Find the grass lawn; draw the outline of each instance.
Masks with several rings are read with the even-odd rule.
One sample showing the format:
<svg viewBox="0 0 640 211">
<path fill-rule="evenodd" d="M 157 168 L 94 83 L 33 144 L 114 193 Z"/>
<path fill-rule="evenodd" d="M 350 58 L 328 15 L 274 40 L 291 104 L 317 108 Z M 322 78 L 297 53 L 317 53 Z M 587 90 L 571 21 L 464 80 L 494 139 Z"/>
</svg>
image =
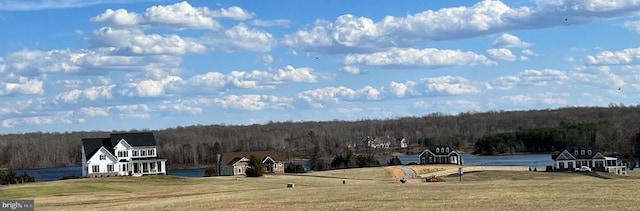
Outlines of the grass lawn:
<svg viewBox="0 0 640 211">
<path fill-rule="evenodd" d="M 455 177 L 444 177 L 447 182 L 435 183 L 425 183 L 419 179 L 403 184 L 394 179 L 393 168 L 382 167 L 315 172 L 298 176 L 292 175 L 266 176 L 261 178 L 227 177 L 197 178 L 185 178 L 165 176 L 133 178 L 129 177 L 80 179 L 20 185 L 4 186 L 0 188 L 0 199 L 35 199 L 37 210 L 258 210 L 415 210 L 419 209 L 454 210 L 640 210 L 640 198 L 636 195 L 640 187 L 640 175 L 634 174 L 628 177 L 613 177 L 605 179 L 574 173 L 558 173 L 515 171 L 483 171 L 464 173 L 462 183 Z M 295 188 L 286 188 L 286 183 L 295 183 Z M 346 185 L 341 184 L 346 179 Z"/>
</svg>

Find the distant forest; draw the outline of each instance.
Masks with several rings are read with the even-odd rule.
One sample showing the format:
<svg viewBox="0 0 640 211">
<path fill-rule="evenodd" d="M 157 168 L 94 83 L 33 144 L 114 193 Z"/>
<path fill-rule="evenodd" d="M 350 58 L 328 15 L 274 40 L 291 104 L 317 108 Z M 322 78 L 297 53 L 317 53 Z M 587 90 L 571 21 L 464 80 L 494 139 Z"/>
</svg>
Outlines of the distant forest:
<svg viewBox="0 0 640 211">
<path fill-rule="evenodd" d="M 168 158 L 168 165 L 173 168 L 201 167 L 215 163 L 216 153 L 236 151 L 271 150 L 281 151 L 291 159 L 318 157 L 330 158 L 343 153 L 349 144 L 361 144 L 362 138 L 368 136 L 394 140 L 403 137 L 415 148 L 432 145 L 450 145 L 459 150 L 481 154 L 491 154 L 529 152 L 547 152 L 559 150 L 568 145 L 590 145 L 606 153 L 637 156 L 640 152 L 636 144 L 640 139 L 640 106 L 612 105 L 608 107 L 573 107 L 557 109 L 518 111 L 495 111 L 449 115 L 434 113 L 421 117 L 406 117 L 394 119 L 349 121 L 303 122 L 274 122 L 262 125 L 237 126 L 233 125 L 198 125 L 156 130 L 108 131 L 8 134 L 0 135 L 0 166 L 11 168 L 35 168 L 73 165 L 81 161 L 81 138 L 106 137 L 113 132 L 153 131 L 157 140 L 159 156 Z"/>
</svg>

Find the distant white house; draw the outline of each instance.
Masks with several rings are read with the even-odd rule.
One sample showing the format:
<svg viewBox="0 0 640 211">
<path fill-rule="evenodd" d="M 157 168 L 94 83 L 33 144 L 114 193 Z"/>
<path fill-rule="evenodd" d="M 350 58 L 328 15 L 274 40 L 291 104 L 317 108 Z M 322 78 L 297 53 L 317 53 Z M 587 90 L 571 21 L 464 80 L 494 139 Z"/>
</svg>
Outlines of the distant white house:
<svg viewBox="0 0 640 211">
<path fill-rule="evenodd" d="M 155 137 L 152 132 L 141 132 L 139 133 L 123 133 L 111 134 L 109 138 L 88 138 L 82 139 L 82 173 L 83 177 L 131 176 L 137 176 L 159 174 L 166 174 L 166 159 L 157 156 L 157 149 Z"/>
<path fill-rule="evenodd" d="M 401 137 L 399 142 L 400 148 L 407 148 L 408 146 L 408 141 L 403 137 Z"/>
<path fill-rule="evenodd" d="M 369 147 L 374 148 L 388 148 L 391 146 L 391 142 L 387 140 L 377 139 L 379 138 L 371 138 L 370 136 L 366 136 L 368 137 L 362 139 L 363 144 Z"/>
</svg>

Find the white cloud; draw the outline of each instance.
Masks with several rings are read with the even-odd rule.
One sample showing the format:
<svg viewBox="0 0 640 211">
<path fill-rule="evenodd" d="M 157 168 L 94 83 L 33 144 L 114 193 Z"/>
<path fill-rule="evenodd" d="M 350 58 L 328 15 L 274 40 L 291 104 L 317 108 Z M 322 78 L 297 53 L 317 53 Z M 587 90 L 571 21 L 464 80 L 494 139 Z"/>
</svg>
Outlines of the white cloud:
<svg viewBox="0 0 640 211">
<path fill-rule="evenodd" d="M 441 94 L 458 95 L 479 93 L 481 91 L 477 87 L 468 80 L 462 77 L 448 76 L 441 76 L 443 77 L 428 78 L 424 78 L 420 80 L 424 83 L 426 83 L 428 93 Z"/>
<path fill-rule="evenodd" d="M 548 69 L 536 70 L 528 69 L 519 73 L 515 76 L 501 76 L 494 80 L 488 82 L 484 85 L 489 89 L 493 89 L 502 90 L 511 89 L 517 86 L 538 86 L 552 84 L 564 84 L 569 78 L 565 73 L 559 70 Z"/>
<path fill-rule="evenodd" d="M 107 86 L 103 86 L 93 87 L 83 90 L 76 89 L 60 93 L 60 94 L 53 98 L 57 101 L 61 101 L 65 103 L 77 103 L 82 96 L 83 98 L 91 101 L 95 101 L 99 99 L 111 99 L 113 95 L 112 91 L 115 85 L 109 85 Z"/>
<path fill-rule="evenodd" d="M 578 68 L 571 72 L 572 79 L 578 84 L 586 84 L 595 86 L 609 90 L 616 90 L 627 85 L 623 77 L 619 76 L 614 73 L 607 67 L 588 67 L 584 68 Z"/>
<path fill-rule="evenodd" d="M 175 101 L 163 101 L 161 105 L 157 106 L 162 110 L 167 110 L 175 114 L 179 114 L 184 113 L 194 115 L 201 114 L 203 111 L 203 109 L 199 107 L 193 106 L 186 102 L 181 100 L 177 100 Z"/>
<path fill-rule="evenodd" d="M 180 77 L 176 76 L 169 76 L 160 80 L 143 80 L 137 83 L 130 85 L 135 86 L 135 95 L 142 97 L 157 97 L 165 94 L 165 88 L 171 84 L 176 82 L 179 83 L 183 81 Z"/>
<path fill-rule="evenodd" d="M 545 92 L 546 93 L 530 94 L 520 94 L 516 95 L 504 96 L 499 99 L 500 102 L 509 104 L 514 105 L 518 105 L 522 106 L 529 105 L 541 104 L 545 106 L 549 106 L 550 105 L 555 106 L 560 105 L 564 105 L 568 103 L 567 99 L 571 94 L 562 92 L 560 93 L 555 93 Z"/>
<path fill-rule="evenodd" d="M 256 19 L 251 22 L 252 25 L 260 26 L 265 27 L 279 26 L 284 27 L 289 27 L 290 23 L 290 21 L 286 19 L 267 20 L 260 20 Z"/>
<path fill-rule="evenodd" d="M 520 94 L 521 95 L 504 96 L 499 99 L 504 102 L 509 103 L 516 105 L 526 105 L 534 103 L 534 98 L 528 95 L 524 95 Z"/>
<path fill-rule="evenodd" d="M 532 50 L 528 49 L 524 49 L 520 52 L 522 52 L 522 54 L 530 56 L 534 56 L 536 55 Z"/>
<path fill-rule="evenodd" d="M 424 101 L 418 101 L 414 103 L 413 107 L 416 108 L 425 109 L 430 107 L 429 103 Z"/>
<path fill-rule="evenodd" d="M 133 118 L 144 119 L 148 119 L 152 116 L 148 113 L 152 110 L 146 105 L 144 104 L 131 104 L 129 105 L 119 105 L 115 106 L 116 110 L 120 111 L 120 116 L 124 118 Z"/>
<path fill-rule="evenodd" d="M 420 95 L 419 91 L 417 90 L 416 89 L 417 83 L 413 81 L 408 81 L 404 83 L 391 81 L 390 86 L 391 91 L 394 96 L 401 98 L 408 94 L 413 95 Z"/>
<path fill-rule="evenodd" d="M 344 66 L 342 69 L 342 71 L 347 73 L 357 75 L 361 73 L 361 71 L 359 67 L 355 66 Z"/>
<path fill-rule="evenodd" d="M 516 36 L 506 33 L 504 33 L 493 42 L 492 44 L 494 48 L 527 48 L 532 46 L 532 44 L 521 40 Z"/>
<path fill-rule="evenodd" d="M 180 30 L 187 29 L 203 29 L 218 30 L 223 26 L 214 19 L 214 15 L 243 15 L 238 13 L 238 9 L 243 10 L 239 8 L 229 10 L 224 8 L 224 14 L 222 14 L 222 10 L 214 12 L 210 11 L 208 7 L 194 7 L 185 1 L 169 5 L 158 5 L 147 8 L 144 14 L 139 14 L 122 9 L 116 10 L 108 9 L 103 13 L 92 18 L 91 21 L 98 23 L 104 23 L 113 27 L 154 27 L 171 28 Z M 243 16 L 230 16 L 228 18 L 239 18 Z"/>
<path fill-rule="evenodd" d="M 637 14 L 640 9 L 640 4 L 636 1 L 619 1 L 597 0 L 584 1 L 570 0 L 548 1 L 536 1 L 536 6 L 511 7 L 500 1 L 490 0 L 485 0 L 468 7 L 464 6 L 458 7 L 443 8 L 436 11 L 429 10 L 400 17 L 388 16 L 377 22 L 365 17 L 358 17 L 348 14 L 337 17 L 334 22 L 319 20 L 312 26 L 284 36 L 283 45 L 295 48 L 299 48 L 309 51 L 315 51 L 333 53 L 356 52 L 370 52 L 393 47 L 412 47 L 426 40 L 449 40 L 475 37 L 508 31 L 536 28 L 541 28 L 572 24 L 581 24 L 604 18 L 626 16 L 630 14 Z M 561 21 L 565 18 L 569 21 Z"/>
<path fill-rule="evenodd" d="M 222 33 L 215 33 L 205 36 L 201 42 L 205 43 L 215 50 L 222 50 L 228 52 L 245 51 L 266 52 L 271 50 L 276 43 L 275 39 L 270 33 L 247 27 L 245 24 L 241 23 L 231 28 L 226 30 Z"/>
<path fill-rule="evenodd" d="M 633 31 L 639 34 L 640 34 L 640 21 L 626 21 L 623 25 L 623 27 L 627 28 L 628 30 Z"/>
<path fill-rule="evenodd" d="M 310 90 L 305 91 L 298 93 L 298 98 L 307 103 L 313 107 L 318 108 L 324 108 L 325 104 L 330 103 L 336 104 L 342 101 L 370 100 L 377 100 L 380 96 L 380 92 L 376 89 L 370 86 L 366 86 L 358 90 L 354 90 L 343 86 L 337 87 L 328 87 Z"/>
<path fill-rule="evenodd" d="M 94 32 L 94 36 L 89 41 L 93 47 L 113 47 L 121 49 L 116 52 L 122 52 L 126 54 L 168 54 L 177 55 L 189 53 L 202 53 L 206 50 L 205 46 L 192 39 L 187 38 L 183 38 L 175 34 L 162 36 L 163 35 L 154 34 L 146 35 L 141 30 L 135 29 L 113 29 L 109 27 L 104 27 Z"/>
<path fill-rule="evenodd" d="M 210 72 L 193 76 L 185 83 L 194 87 L 205 87 L 217 90 L 228 88 L 259 89 L 274 88 L 279 85 L 289 82 L 298 83 L 314 83 L 318 81 L 318 76 L 312 68 L 304 67 L 296 68 L 289 65 L 275 71 L 266 71 L 254 70 L 249 72 L 239 71 L 232 71 L 228 74 L 224 74 L 217 72 Z"/>
<path fill-rule="evenodd" d="M 517 58 L 509 49 L 505 48 L 491 48 L 493 49 L 488 49 L 487 52 L 492 58 L 507 61 L 515 61 Z"/>
<path fill-rule="evenodd" d="M 586 63 L 589 65 L 619 65 L 636 64 L 640 63 L 640 48 L 627 48 L 629 49 L 624 49 L 620 51 L 604 51 L 600 52 L 595 55 L 586 57 Z"/>
<path fill-rule="evenodd" d="M 273 56 L 269 54 L 266 54 L 262 56 L 260 60 L 262 64 L 267 66 L 272 64 L 274 61 L 274 60 Z"/>
<path fill-rule="evenodd" d="M 402 67 L 425 68 L 434 68 L 450 66 L 465 66 L 488 65 L 494 65 L 495 63 L 484 56 L 469 51 L 465 52 L 458 50 L 442 50 L 433 48 L 419 49 L 409 49 L 393 48 L 387 51 L 374 53 L 370 54 L 351 54 L 346 56 L 344 60 L 345 64 L 350 66 L 359 64 L 371 66 L 390 67 Z"/>
<path fill-rule="evenodd" d="M 80 114 L 82 114 L 83 116 L 92 117 L 90 118 L 99 117 L 104 117 L 109 116 L 108 108 L 92 107 L 84 107 L 80 108 Z"/>
<path fill-rule="evenodd" d="M 131 71 L 150 71 L 159 69 L 166 70 L 178 67 L 182 61 L 180 57 L 165 55 L 128 56 L 118 55 L 114 55 L 115 48 L 100 48 L 93 50 L 54 50 L 48 51 L 30 50 L 26 50 L 10 53 L 6 58 L 5 63 L 7 70 L 17 73 L 31 75 L 60 72 L 65 73 L 77 73 L 99 75 L 105 74 L 109 71 L 118 70 Z"/>
<path fill-rule="evenodd" d="M 230 95 L 223 98 L 216 98 L 212 101 L 220 106 L 224 108 L 230 109 L 251 110 L 253 111 L 262 110 L 269 108 L 276 109 L 280 109 L 293 108 L 292 103 L 293 100 L 290 98 L 286 98 L 268 95 Z"/>
<path fill-rule="evenodd" d="M 218 10 L 211 12 L 211 17 L 218 18 L 226 18 L 236 20 L 244 20 L 251 19 L 256 15 L 253 13 L 251 13 L 241 8 L 236 6 L 231 6 L 233 7 L 225 8 L 221 8 Z"/>
<path fill-rule="evenodd" d="M 119 26 L 128 27 L 137 26 L 143 22 L 142 18 L 138 14 L 131 12 L 126 11 L 128 10 L 122 9 L 113 10 L 108 8 L 105 12 L 97 16 L 91 18 L 90 21 L 95 22 L 102 23 L 106 23 L 112 25 L 116 27 L 121 27 Z"/>
<path fill-rule="evenodd" d="M 0 82 L 0 95 L 20 94 L 29 95 L 44 95 L 43 81 L 33 78 L 30 79 L 25 77 L 21 77 L 15 82 Z"/>
</svg>

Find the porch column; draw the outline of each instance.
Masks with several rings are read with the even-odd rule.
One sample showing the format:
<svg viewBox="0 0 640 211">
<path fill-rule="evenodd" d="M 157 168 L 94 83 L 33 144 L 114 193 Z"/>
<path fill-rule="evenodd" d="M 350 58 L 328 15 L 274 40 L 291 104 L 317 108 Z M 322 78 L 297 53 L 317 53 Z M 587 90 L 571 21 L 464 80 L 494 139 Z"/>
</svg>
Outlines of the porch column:
<svg viewBox="0 0 640 211">
<path fill-rule="evenodd" d="M 166 169 L 165 162 L 161 161 L 161 165 L 162 167 L 161 171 L 162 173 L 166 173 Z"/>
</svg>

